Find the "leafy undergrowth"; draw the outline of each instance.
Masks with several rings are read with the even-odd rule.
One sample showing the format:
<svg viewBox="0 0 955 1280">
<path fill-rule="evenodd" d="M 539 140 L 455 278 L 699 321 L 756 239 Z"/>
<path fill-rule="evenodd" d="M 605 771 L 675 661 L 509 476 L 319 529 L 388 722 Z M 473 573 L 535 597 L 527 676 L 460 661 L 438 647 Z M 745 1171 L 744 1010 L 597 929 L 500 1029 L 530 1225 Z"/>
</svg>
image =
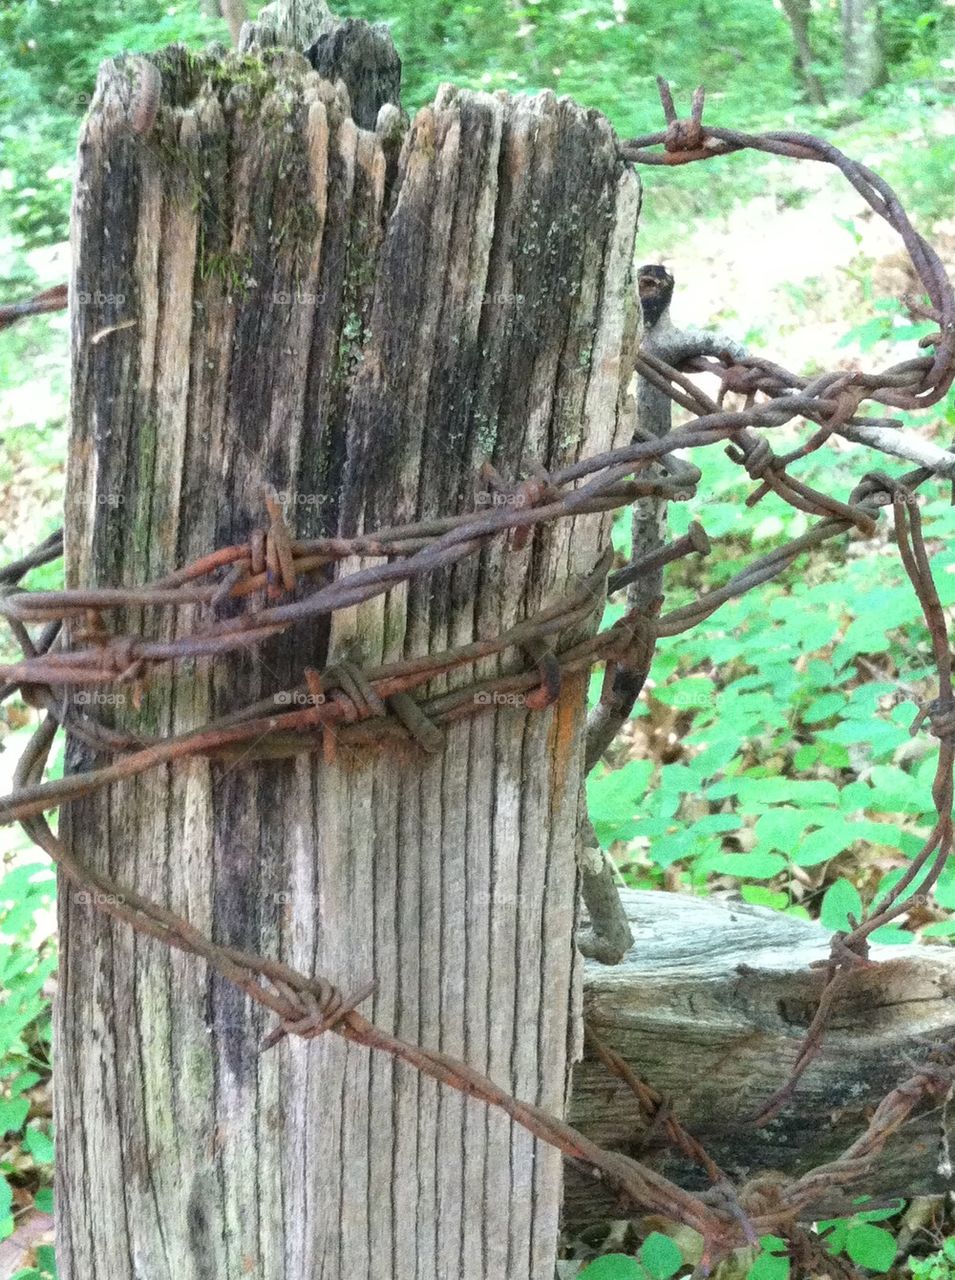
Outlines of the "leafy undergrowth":
<svg viewBox="0 0 955 1280">
<path fill-rule="evenodd" d="M 51 1001 L 56 952 L 49 919 L 56 882 L 50 868 L 35 858 L 9 869 L 0 882 L 0 1016 L 0 1132 L 7 1135 L 0 1148 L 0 1239 L 6 1238 L 31 1210 L 52 1214 L 52 1173 L 53 1151 L 51 1076 Z M 34 1279 L 29 1271 L 21 1274 Z"/>
<path fill-rule="evenodd" d="M 946 1215 L 943 1196 L 917 1198 L 908 1207 L 901 1200 L 885 1207 L 859 1210 L 850 1216 L 816 1222 L 809 1238 L 816 1260 L 810 1271 L 795 1271 L 786 1252 L 786 1241 L 770 1234 L 715 1267 L 711 1280 L 825 1280 L 845 1274 L 845 1263 L 872 1275 L 885 1276 L 892 1280 L 955 1280 L 955 1236 L 947 1233 L 954 1225 Z M 558 1280 L 678 1280 L 689 1275 L 701 1258 L 702 1239 L 689 1229 L 646 1230 L 621 1221 L 611 1227 L 615 1248 L 582 1265 L 572 1258 L 558 1263 Z M 583 1240 L 571 1251 L 577 1257 L 593 1256 Z"/>
<path fill-rule="evenodd" d="M 931 788 L 938 747 L 929 735 L 908 732 L 918 708 L 935 693 L 929 638 L 894 545 L 890 511 L 874 539 L 845 539 L 797 560 L 784 578 L 729 603 L 688 633 L 661 642 L 645 694 L 614 750 L 612 766 L 596 770 L 588 781 L 588 800 L 598 838 L 612 850 L 624 880 L 632 885 L 698 892 L 736 890 L 746 901 L 819 918 L 834 930 L 893 888 L 933 823 Z M 759 506 L 756 524 L 741 503 L 751 484 L 722 453 L 697 451 L 707 498 L 702 521 L 711 537 L 721 539 L 718 557 L 681 565 L 669 580 L 667 609 L 678 607 L 707 588 L 719 586 L 754 557 L 803 532 L 809 519 L 770 496 Z M 903 923 L 878 930 L 873 939 L 893 943 L 955 935 L 955 860 L 935 890 L 932 906 L 915 908 Z M 937 491 L 926 496 L 923 523 L 942 604 L 955 604 L 955 511 Z M 859 464 L 847 453 L 844 464 L 819 461 L 801 468 L 800 476 L 839 496 L 847 494 Z M 681 533 L 693 512 L 678 506 L 673 513 L 674 532 Z M 620 616 L 621 603 L 608 609 L 608 617 Z"/>
</svg>

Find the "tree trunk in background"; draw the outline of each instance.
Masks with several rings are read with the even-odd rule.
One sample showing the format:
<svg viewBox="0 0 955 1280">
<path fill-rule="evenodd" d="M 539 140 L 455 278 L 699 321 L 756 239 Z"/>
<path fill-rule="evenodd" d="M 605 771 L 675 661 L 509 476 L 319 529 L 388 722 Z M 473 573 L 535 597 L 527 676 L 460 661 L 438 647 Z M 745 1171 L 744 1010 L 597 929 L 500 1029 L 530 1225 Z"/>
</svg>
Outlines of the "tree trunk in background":
<svg viewBox="0 0 955 1280">
<path fill-rule="evenodd" d="M 818 106 L 826 105 L 826 95 L 821 82 L 814 69 L 814 55 L 810 39 L 809 28 L 811 9 L 811 0 L 781 0 L 782 6 L 791 27 L 795 49 L 793 62 L 794 76 L 798 85 L 802 87 L 811 103 Z"/>
<path fill-rule="evenodd" d="M 843 44 L 844 86 L 847 97 L 860 97 L 882 84 L 886 78 L 881 37 L 881 17 L 879 0 L 841 0 Z"/>
<path fill-rule="evenodd" d="M 442 91 L 396 149 L 353 124 L 342 96 L 293 53 L 216 63 L 172 49 L 161 55 L 162 105 L 152 129 L 131 133 L 136 62 L 106 65 L 81 141 L 74 219 L 72 438 L 67 501 L 67 573 L 70 586 L 136 584 L 263 525 L 262 484 L 286 494 L 290 522 L 302 538 L 472 508 L 475 472 L 485 454 L 507 478 L 535 459 L 551 468 L 629 439 L 624 407 L 636 325 L 632 265 L 639 190 L 604 119 L 564 101 Z M 561 1189 L 560 1158 L 500 1115 L 332 1035 L 258 1052 L 268 1019 L 201 963 L 106 920 L 63 883 L 60 900 L 61 964 L 56 1019 L 58 1262 L 62 1280 L 529 1280 L 552 1280 Z M 438 758 L 346 752 L 332 765 L 314 756 L 233 766 L 199 760 L 140 778 L 73 805 L 63 828 L 78 855 L 167 904 L 222 942 L 263 951 L 351 990 L 373 977 L 378 989 L 363 1008 L 389 1030 L 460 1056 L 521 1096 L 561 1112 L 575 1038 L 575 850 L 586 680 L 571 679 L 546 713 L 507 708 L 456 724 Z M 114 723 L 141 733 L 177 733 L 295 681 L 356 632 L 369 662 L 397 659 L 498 632 L 591 568 L 610 533 L 608 517 L 583 517 L 541 531 L 524 550 L 496 544 L 477 557 L 242 656 L 155 678 L 140 709 L 120 705 Z M 202 620 L 133 613 L 124 625 L 170 638 Z M 70 743 L 68 768 L 91 764 L 87 748 Z"/>
</svg>

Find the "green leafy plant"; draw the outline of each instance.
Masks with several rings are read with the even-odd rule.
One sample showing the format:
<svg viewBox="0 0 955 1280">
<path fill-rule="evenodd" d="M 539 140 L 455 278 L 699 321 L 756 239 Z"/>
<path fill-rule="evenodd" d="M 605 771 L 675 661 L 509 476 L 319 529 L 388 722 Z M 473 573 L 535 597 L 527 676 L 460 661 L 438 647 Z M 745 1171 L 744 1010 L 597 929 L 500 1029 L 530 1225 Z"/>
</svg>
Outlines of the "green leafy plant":
<svg viewBox="0 0 955 1280">
<path fill-rule="evenodd" d="M 37 944 L 33 941 L 38 915 L 51 905 L 55 882 L 47 865 L 23 864 L 9 871 L 0 882 L 0 1135 L 7 1135 L 0 1169 L 0 1239 L 13 1231 L 13 1179 L 20 1177 L 22 1161 L 16 1157 L 25 1151 L 47 1185 L 52 1181 L 52 1138 L 40 1123 L 31 1122 L 29 1090 L 48 1076 L 51 1032 L 50 1004 L 43 989 L 56 964 L 55 950 L 49 942 Z"/>
<path fill-rule="evenodd" d="M 35 1252 L 37 1265 L 19 1270 L 12 1276 L 10 1280 L 57 1280 L 57 1274 L 53 1247 L 48 1245 L 41 1245 L 36 1248 Z"/>
<path fill-rule="evenodd" d="M 669 1280 L 683 1265 L 682 1253 L 674 1241 L 662 1233 L 653 1232 L 643 1241 L 636 1257 L 619 1253 L 605 1255 L 584 1268 L 580 1275 L 580 1280 Z"/>
<path fill-rule="evenodd" d="M 915 1280 L 955 1280 L 955 1238 L 949 1237 L 944 1241 L 941 1249 L 925 1258 L 909 1258 L 908 1266 Z"/>
<path fill-rule="evenodd" d="M 862 1210 L 853 1216 L 820 1221 L 815 1227 L 822 1236 L 828 1252 L 835 1257 L 844 1255 L 856 1265 L 878 1273 L 886 1273 L 893 1265 L 897 1251 L 895 1238 L 891 1231 L 875 1224 L 889 1219 L 899 1214 L 904 1202 L 898 1201 L 892 1205 L 872 1210 Z"/>
<path fill-rule="evenodd" d="M 682 885 L 696 892 L 732 883 L 748 902 L 820 917 L 827 928 L 845 929 L 891 889 L 921 845 L 932 815 L 931 786 L 937 755 L 932 742 L 913 743 L 908 731 L 917 704 L 932 688 L 927 638 L 896 555 L 847 556 L 845 547 L 832 544 L 824 556 L 798 561 L 786 577 L 728 604 L 703 625 L 658 647 L 646 692 L 633 713 L 652 736 L 654 722 L 670 716 L 681 745 L 677 760 L 665 764 L 632 752 L 619 769 L 597 770 L 588 781 L 588 800 L 598 839 L 614 853 L 627 879 L 638 886 Z M 803 517 L 767 497 L 759 524 L 741 522 L 748 481 L 717 451 L 700 450 L 693 458 L 705 473 L 707 530 L 722 540 L 706 569 L 707 581 L 722 582 L 750 556 L 804 531 Z M 923 508 L 924 525 L 938 547 L 933 559 L 944 605 L 955 602 L 955 518 L 942 500 L 930 500 Z M 678 607 L 700 591 L 699 569 L 685 563 L 668 571 L 668 607 Z M 955 905 L 955 861 L 934 892 L 936 906 L 946 911 Z M 897 922 L 875 932 L 875 941 L 910 942 L 914 935 Z M 954 923 L 942 918 L 924 926 L 927 936 L 955 936 Z M 809 459 L 803 476 L 831 488 L 839 473 L 813 477 L 819 460 Z M 673 534 L 682 534 L 692 513 L 677 506 L 672 513 Z M 860 877 L 859 868 L 878 859 L 881 875 Z"/>
<path fill-rule="evenodd" d="M 768 1235 L 760 1238 L 759 1251 L 748 1271 L 746 1280 L 789 1280 L 790 1272 L 790 1261 L 786 1255 L 787 1245 L 785 1240 L 775 1236 Z"/>
</svg>

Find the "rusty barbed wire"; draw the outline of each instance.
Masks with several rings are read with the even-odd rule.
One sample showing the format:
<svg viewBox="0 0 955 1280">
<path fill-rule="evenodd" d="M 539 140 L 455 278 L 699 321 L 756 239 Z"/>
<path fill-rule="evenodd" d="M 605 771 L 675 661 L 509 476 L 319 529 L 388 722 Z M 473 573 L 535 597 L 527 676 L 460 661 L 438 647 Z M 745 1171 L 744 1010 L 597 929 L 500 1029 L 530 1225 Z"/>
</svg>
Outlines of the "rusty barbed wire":
<svg viewBox="0 0 955 1280">
<path fill-rule="evenodd" d="M 857 1184 L 913 1110 L 952 1089 L 951 1064 L 925 1065 L 881 1102 L 862 1136 L 837 1160 L 794 1180 L 759 1181 L 736 1190 L 650 1087 L 627 1079 L 667 1137 L 704 1166 L 713 1184 L 707 1192 L 692 1194 L 634 1159 L 600 1147 L 562 1121 L 514 1097 L 464 1063 L 394 1037 L 357 1012 L 372 984 L 346 995 L 322 977 L 309 977 L 263 956 L 216 944 L 175 913 L 82 863 L 50 829 L 45 811 L 155 766 L 196 756 L 263 758 L 321 750 L 330 758 L 337 744 L 416 743 L 423 751 L 440 749 L 443 726 L 500 704 L 495 696 L 519 694 L 530 711 L 553 704 L 566 674 L 647 662 L 657 639 L 688 630 L 730 600 L 781 574 L 801 554 L 850 529 L 872 534 L 882 506 L 893 505 L 900 552 L 933 639 L 939 694 L 920 712 L 941 744 L 933 792 L 938 821 L 899 883 L 851 931 L 834 937 L 820 1002 L 788 1082 L 763 1111 L 785 1104 L 814 1056 L 847 972 L 867 961 L 869 935 L 913 905 L 906 891 L 931 889 L 951 848 L 955 711 L 945 618 L 932 579 L 914 493 L 929 477 L 955 477 L 955 453 L 902 434 L 894 419 L 859 415 L 866 401 L 894 409 L 925 409 L 945 395 L 955 375 L 955 299 L 937 255 L 914 229 L 887 183 L 827 143 L 796 132 L 750 135 L 703 125 L 703 91 L 697 91 L 690 121 L 678 121 L 667 86 L 660 82 L 668 129 L 621 145 L 621 155 L 638 163 L 686 163 L 747 148 L 832 163 L 901 237 L 931 304 L 919 309 L 940 327 L 921 344 L 935 352 L 873 375 L 839 370 L 806 379 L 768 360 L 728 351 L 666 364 L 647 351 L 638 355 L 637 370 L 695 419 L 660 439 L 642 439 L 547 474 L 531 462 L 528 479 L 511 485 L 486 466 L 478 481 L 504 500 L 481 510 L 344 538 L 296 540 L 274 492 L 264 494 L 268 525 L 143 587 L 40 592 L 18 589 L 25 574 L 62 554 L 61 534 L 0 572 L 0 608 L 24 656 L 0 668 L 0 700 L 17 692 L 46 713 L 19 762 L 11 795 L 0 799 L 0 821 L 18 821 L 73 882 L 95 891 L 97 908 L 172 947 L 194 954 L 277 1017 L 263 1050 L 289 1035 L 311 1038 L 329 1031 L 406 1061 L 433 1078 L 498 1108 L 614 1189 L 630 1205 L 692 1226 L 704 1239 L 703 1268 L 769 1230 L 789 1236 L 794 1257 L 811 1250 L 796 1221 L 829 1188 Z M 755 482 L 751 505 L 770 492 L 818 520 L 806 533 L 752 562 L 728 582 L 659 617 L 635 613 L 584 639 L 567 634 L 591 620 L 602 600 L 650 567 L 709 548 L 702 528 L 609 576 L 610 550 L 569 593 L 498 637 L 364 670 L 334 664 L 321 672 L 306 668 L 303 682 L 180 736 L 149 739 L 105 726 L 79 709 L 69 691 L 98 683 L 133 687 L 133 703 L 159 670 L 201 655 L 216 659 L 478 553 L 494 538 L 523 547 L 542 523 L 616 509 L 646 495 L 689 499 L 701 476 L 677 451 L 719 442 Z M 844 502 L 788 474 L 787 466 L 823 446 L 834 433 L 917 465 L 900 480 L 870 471 Z M 192 611 L 192 630 L 168 643 L 110 630 L 104 615 L 129 608 Z M 51 744 L 60 725 L 113 759 L 113 763 L 54 782 L 41 781 Z M 429 698 L 424 687 L 439 674 L 512 651 L 511 670 Z M 763 434 L 799 417 L 817 428 L 802 445 L 776 456 Z M 353 556 L 380 556 L 385 562 L 333 578 L 303 596 L 304 583 Z M 0 326 L 66 302 L 63 292 L 0 309 Z M 691 376 L 703 372 L 720 379 L 715 400 Z M 627 1068 L 607 1051 L 606 1065 L 626 1079 Z M 654 461 L 664 466 L 662 479 L 641 474 Z M 724 407 L 729 394 L 742 396 L 742 409 Z M 27 626 L 44 624 L 35 640 Z M 234 615 L 218 614 L 228 600 Z"/>
<path fill-rule="evenodd" d="M 222 636 L 216 625 L 174 641 L 146 642 L 127 636 L 107 638 L 100 613 L 107 608 L 151 603 L 158 607 L 210 602 L 220 587 L 166 586 L 174 578 L 186 585 L 214 568 L 252 562 L 251 544 L 214 553 L 150 587 L 99 591 L 25 592 L 0 597 L 0 612 L 22 637 L 27 621 L 45 621 L 49 628 L 78 615 L 97 623 L 97 643 L 80 650 L 34 652 L 20 662 L 0 666 L 1 693 L 24 687 L 56 718 L 100 748 L 121 755 L 113 764 L 0 797 L 0 822 L 19 820 L 150 769 L 196 755 L 221 755 L 268 734 L 267 741 L 244 755 L 250 760 L 334 748 L 335 741 L 352 745 L 416 737 L 405 717 L 394 718 L 382 703 L 420 688 L 439 675 L 510 648 L 525 648 L 581 623 L 602 597 L 609 559 L 600 560 L 579 591 L 500 636 L 368 670 L 360 675 L 360 687 L 371 690 L 372 698 L 350 695 L 339 674 L 313 673 L 313 685 L 282 691 L 195 731 L 170 738 L 104 736 L 96 722 L 69 707 L 65 691 L 72 686 L 99 684 L 140 686 L 150 665 L 230 651 L 236 645 L 278 634 L 291 624 L 271 606 L 228 621 L 245 624 Z M 654 620 L 629 613 L 613 626 L 548 658 L 560 672 L 575 673 L 604 660 L 613 666 L 634 662 L 633 645 L 642 646 L 648 626 L 654 639 L 686 632 L 725 603 L 779 575 L 803 552 L 855 526 L 873 527 L 879 503 L 890 498 L 896 481 L 879 486 L 870 477 L 853 497 L 850 516 L 827 516 L 806 533 L 754 561 L 725 584 Z M 529 695 L 542 686 L 539 658 L 533 666 L 460 688 L 418 706 L 421 722 L 437 726 L 499 705 L 498 695 Z M 362 591 L 384 591 L 393 579 L 387 564 L 352 574 L 306 598 L 310 613 L 330 611 L 353 601 L 352 579 L 363 578 Z M 389 528 L 370 538 L 324 540 L 321 556 L 356 554 L 356 546 L 391 549 L 400 544 Z M 473 522 L 468 514 L 438 523 L 451 526 L 446 534 L 415 535 L 424 545 L 395 566 L 401 576 L 409 576 L 409 562 L 432 551 L 437 542 Z M 702 550 L 701 529 L 673 543 L 663 553 L 668 560 Z M 236 598 L 248 598 L 243 577 L 226 576 Z M 304 548 L 303 562 L 310 562 L 315 544 L 290 542 L 293 555 Z M 616 484 L 607 496 L 617 503 L 633 489 Z M 476 539 L 451 544 L 452 551 L 474 552 Z M 320 611 L 313 602 L 325 589 L 333 601 Z M 642 560 L 619 572 L 629 577 L 646 569 Z M 15 566 L 0 573 L 9 591 Z M 259 591 L 269 580 L 260 573 L 252 578 Z M 495 522 L 495 533 L 512 527 L 507 519 Z M 300 706 L 304 697 L 309 703 L 299 710 L 279 710 L 284 705 Z M 633 482 L 643 491 L 659 482 Z M 620 573 L 609 584 L 615 590 L 621 585 Z M 35 552 L 17 564 L 31 565 Z M 920 472 L 905 478 L 917 483 Z"/>
<path fill-rule="evenodd" d="M 751 360 L 743 371 L 754 379 L 753 388 L 773 394 L 777 382 L 837 401 L 816 420 L 828 425 L 853 416 L 855 392 L 866 392 L 863 398 L 911 411 L 930 406 L 945 396 L 955 377 L 955 297 L 941 258 L 924 237 L 916 231 L 893 189 L 876 172 L 849 157 L 828 141 L 800 131 L 774 131 L 758 135 L 703 124 L 704 89 L 696 90 L 690 121 L 678 119 L 669 85 L 661 76 L 657 81 L 667 128 L 620 144 L 621 155 L 632 162 L 653 165 L 680 165 L 750 149 L 770 154 L 827 163 L 836 167 L 875 213 L 900 236 L 930 304 L 919 313 L 939 325 L 939 333 L 922 341 L 935 347 L 934 357 L 907 361 L 876 375 L 853 372 L 825 373 L 809 381 L 769 364 Z M 662 145 L 663 153 L 651 149 Z"/>
<path fill-rule="evenodd" d="M 584 1024 L 585 1044 L 603 1064 L 609 1073 L 621 1080 L 635 1097 L 648 1124 L 648 1130 L 639 1137 L 644 1144 L 657 1134 L 662 1135 L 669 1144 L 703 1169 L 714 1187 L 728 1182 L 728 1178 L 703 1147 L 681 1124 L 660 1092 L 640 1078 L 621 1055 L 603 1042 L 593 1025 L 585 1017 Z M 747 1221 L 744 1225 L 748 1235 L 752 1234 L 751 1225 Z"/>
</svg>

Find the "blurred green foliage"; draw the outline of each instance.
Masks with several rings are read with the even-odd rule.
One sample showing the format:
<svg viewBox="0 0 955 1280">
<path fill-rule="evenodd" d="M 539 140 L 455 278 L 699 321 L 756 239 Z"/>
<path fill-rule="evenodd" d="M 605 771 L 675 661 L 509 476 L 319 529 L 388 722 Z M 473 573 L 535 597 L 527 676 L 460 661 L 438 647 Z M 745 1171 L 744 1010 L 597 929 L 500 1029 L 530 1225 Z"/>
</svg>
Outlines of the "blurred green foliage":
<svg viewBox="0 0 955 1280">
<path fill-rule="evenodd" d="M 865 1210 L 863 1197 L 858 1211 L 846 1217 L 818 1221 L 813 1226 L 821 1256 L 846 1259 L 868 1272 L 886 1275 L 896 1262 L 896 1237 L 883 1224 L 898 1216 L 905 1206 L 902 1200 L 878 1209 Z M 692 1260 L 683 1258 L 681 1249 L 672 1238 L 653 1231 L 642 1243 L 635 1255 L 616 1252 L 604 1254 L 578 1271 L 578 1280 L 665 1280 L 690 1273 Z M 772 1235 L 763 1235 L 753 1247 L 744 1250 L 714 1271 L 717 1280 L 789 1280 L 792 1274 L 786 1239 Z M 937 1262 L 946 1267 L 955 1254 L 950 1240 L 940 1253 L 924 1260 L 913 1259 L 913 1275 L 948 1279 L 949 1270 L 933 1270 Z"/>
<path fill-rule="evenodd" d="M 669 1237 L 658 1232 L 652 1232 L 643 1242 L 635 1258 L 622 1254 L 606 1254 L 581 1271 L 581 1280 L 664 1280 L 669 1280 L 683 1267 L 683 1259 L 680 1249 Z"/>
<path fill-rule="evenodd" d="M 48 990 L 44 989 L 56 965 L 56 949 L 48 936 L 39 943 L 35 936 L 40 915 L 51 910 L 55 881 L 50 866 L 38 860 L 18 864 L 0 879 L 0 1017 L 0 1133 L 17 1135 L 12 1145 L 4 1145 L 0 1163 L 0 1239 L 13 1231 L 14 1186 L 22 1181 L 34 1185 L 34 1204 L 52 1211 L 52 1135 L 49 1122 L 32 1116 L 31 1090 L 50 1078 L 51 1011 Z"/>
<path fill-rule="evenodd" d="M 444 0 L 345 0 L 335 6 L 336 13 L 389 23 L 402 56 L 405 101 L 412 110 L 428 100 L 441 80 L 473 87 L 530 91 L 549 88 L 601 109 L 624 136 L 659 128 L 660 118 L 653 77 L 665 73 L 684 96 L 697 82 L 709 85 L 711 110 L 725 120 L 753 126 L 800 111 L 800 88 L 793 74 L 793 42 L 786 20 L 771 0 L 737 0 L 729 6 L 706 0 L 664 7 L 647 0 L 470 0 L 456 5 Z M 93 93 L 97 67 L 104 58 L 126 50 L 149 51 L 178 40 L 196 48 L 213 39 L 228 40 L 225 24 L 196 3 L 161 6 L 153 0 L 119 0 L 106 5 L 80 0 L 8 0 L 0 9 L 0 137 L 4 145 L 0 176 L 0 223 L 23 248 L 54 243 L 65 237 L 73 147 L 77 123 Z M 890 0 L 882 5 L 883 43 L 891 82 L 867 106 L 848 109 L 850 120 L 899 100 L 902 85 L 927 105 L 944 96 L 951 73 L 940 64 L 955 39 L 955 11 L 941 0 Z M 825 4 L 813 11 L 813 36 L 819 56 L 818 73 L 837 105 L 828 123 L 840 124 L 839 87 L 842 76 L 837 5 Z M 942 154 L 917 176 L 927 198 L 936 197 L 951 154 Z M 677 191 L 700 183 L 682 174 L 668 176 Z M 0 280 L 16 278 L 0 249 Z M 717 182 L 728 182 L 740 168 L 730 163 Z"/>
<path fill-rule="evenodd" d="M 913 1280 L 955 1280 L 955 1236 L 945 1240 L 941 1249 L 923 1258 L 909 1258 L 909 1264 Z"/>
<path fill-rule="evenodd" d="M 151 0 L 129 0 L 109 5 L 76 0 L 15 0 L 0 7 L 0 137 L 4 149 L 0 179 L 0 233 L 7 231 L 26 249 L 58 242 L 66 239 L 73 154 L 78 123 L 92 98 L 97 69 L 103 59 L 125 51 L 150 51 L 178 41 L 198 48 L 212 39 L 229 40 L 225 22 L 206 16 L 197 5 L 162 6 Z M 0 277 L 17 279 L 17 273 L 0 260 Z"/>
</svg>

